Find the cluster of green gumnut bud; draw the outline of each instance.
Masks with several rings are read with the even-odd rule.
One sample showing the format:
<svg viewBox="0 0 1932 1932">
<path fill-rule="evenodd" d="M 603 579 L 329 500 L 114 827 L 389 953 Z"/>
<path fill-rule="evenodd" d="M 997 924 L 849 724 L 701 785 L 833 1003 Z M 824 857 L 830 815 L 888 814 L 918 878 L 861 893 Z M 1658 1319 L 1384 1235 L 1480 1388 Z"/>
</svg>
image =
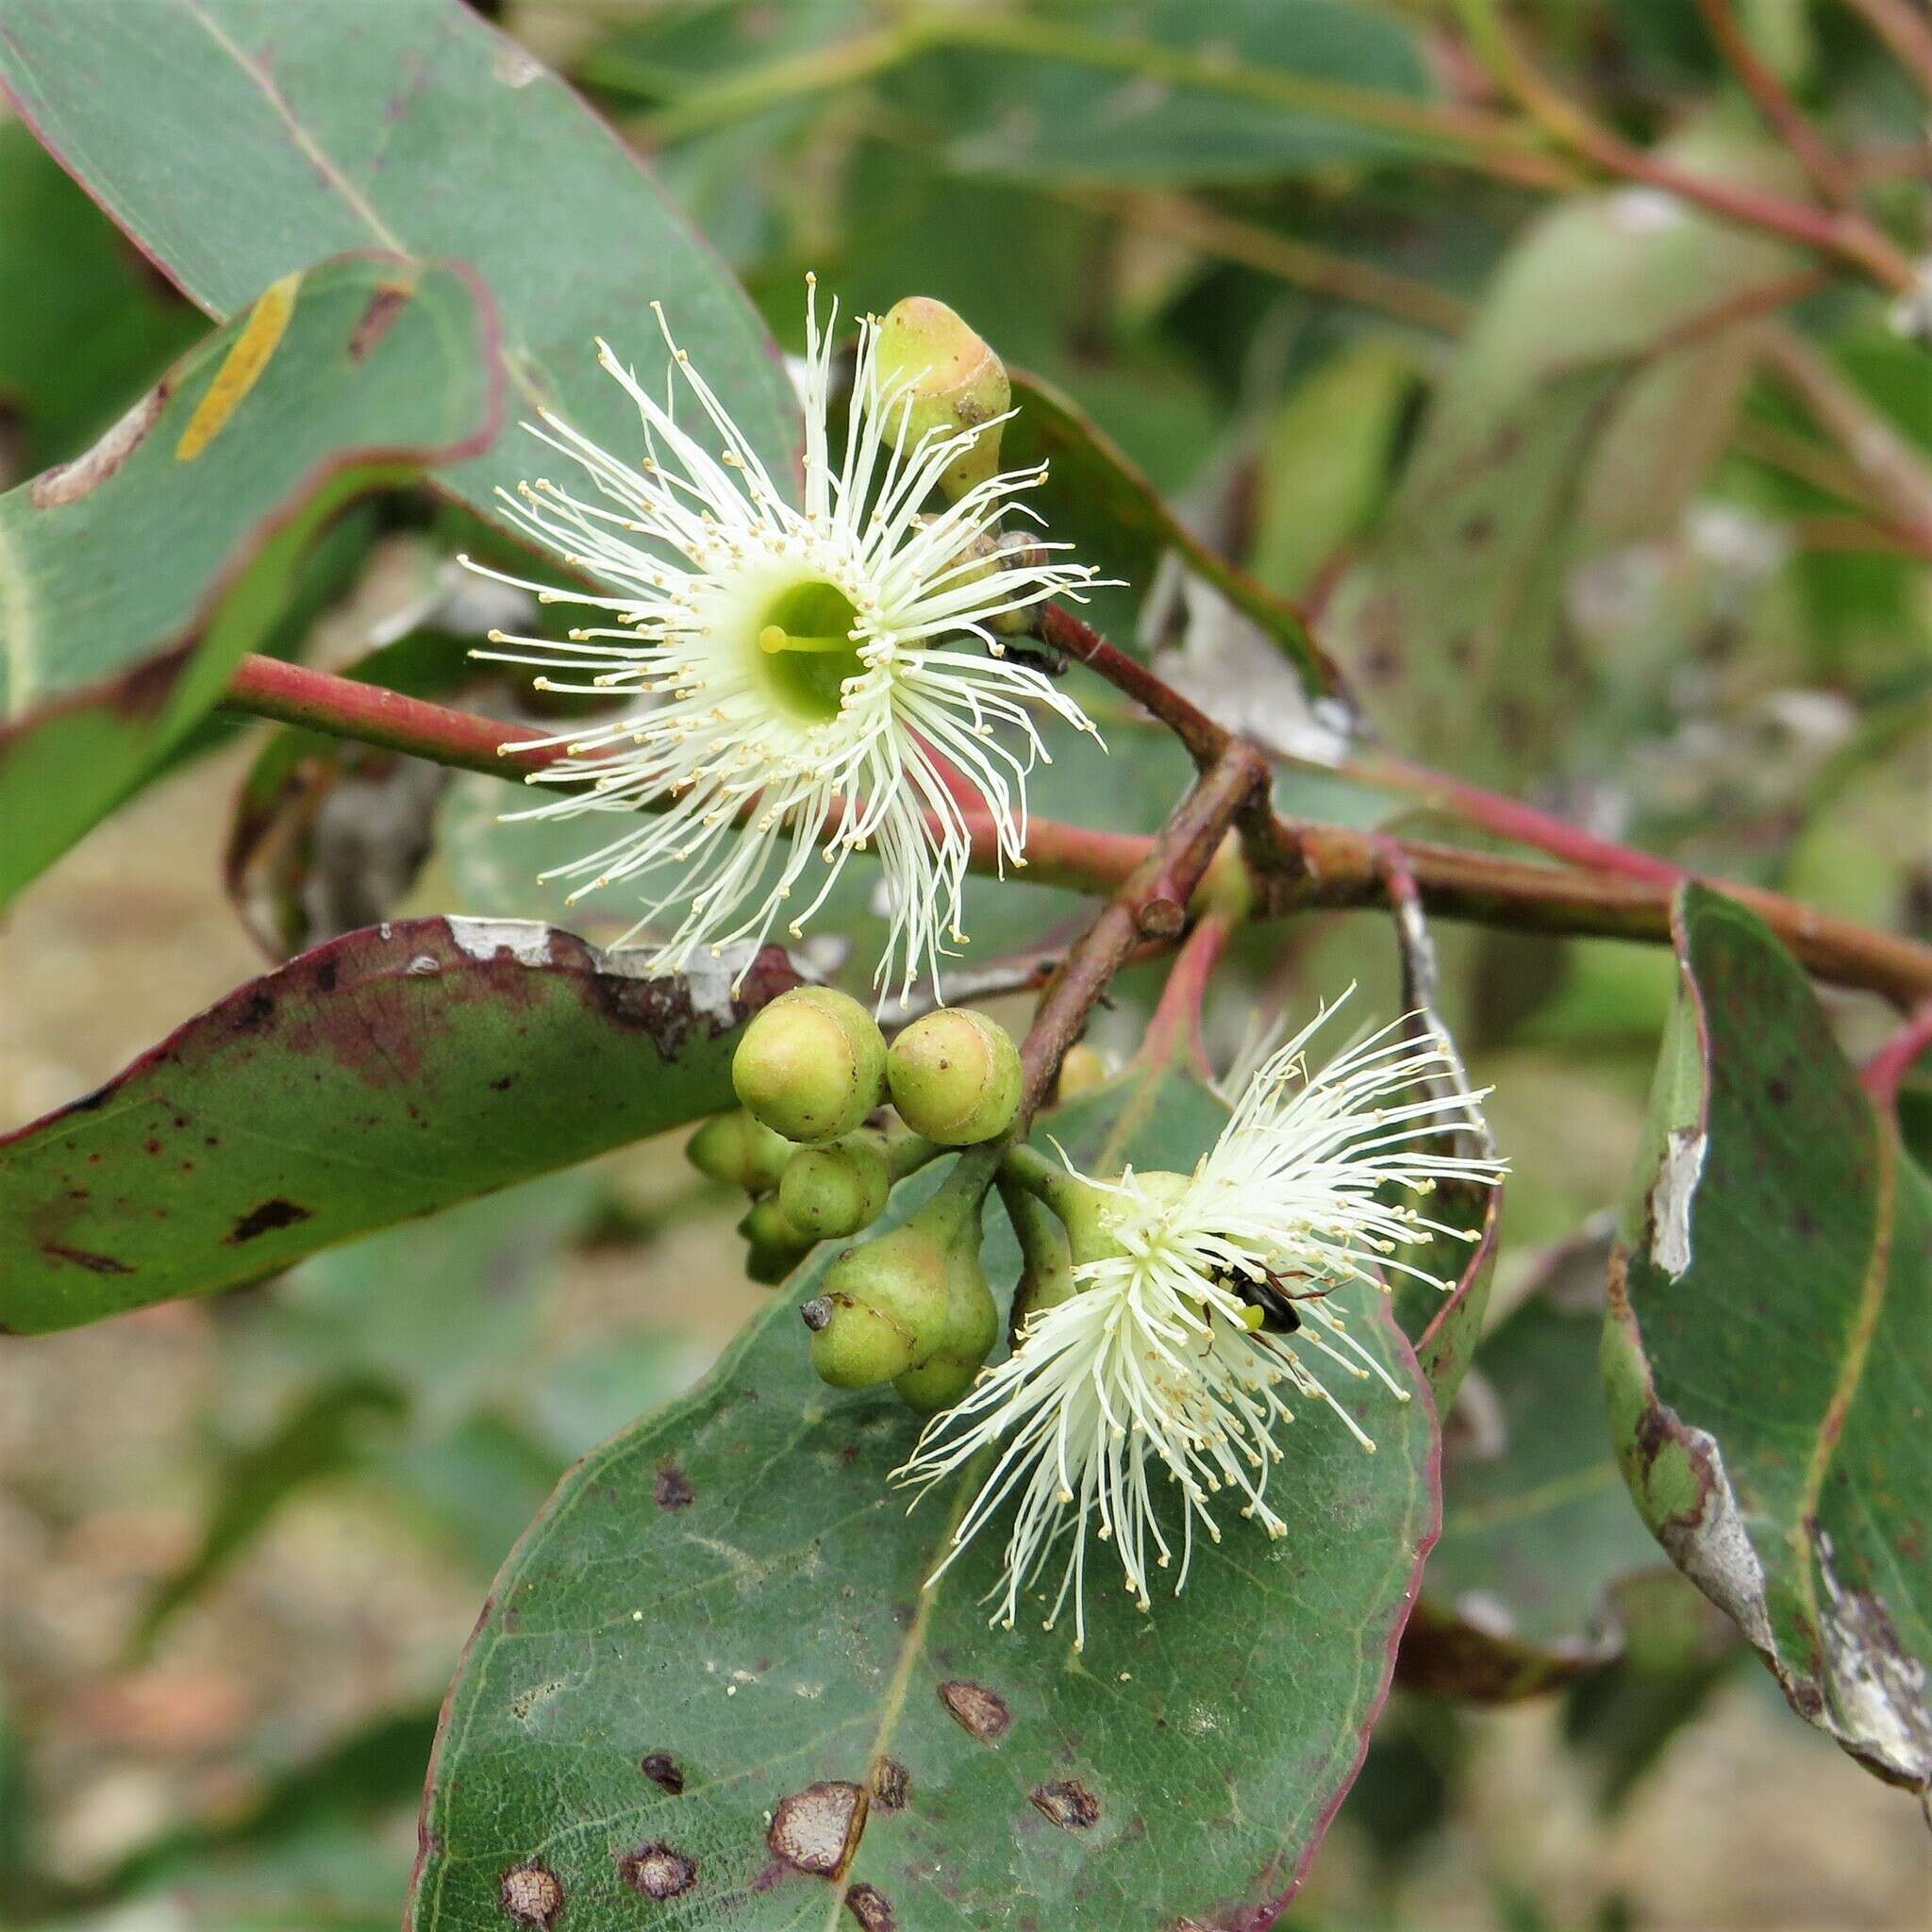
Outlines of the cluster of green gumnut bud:
<svg viewBox="0 0 1932 1932">
<path fill-rule="evenodd" d="M 1020 1105 L 1023 1078 L 1019 1053 L 1005 1029 L 979 1012 L 947 1008 L 913 1021 L 888 1045 L 874 1017 L 855 999 L 826 987 L 788 991 L 762 1009 L 747 1026 L 733 1059 L 733 1084 L 743 1109 L 708 1121 L 690 1141 L 689 1156 L 699 1170 L 753 1196 L 739 1230 L 748 1242 L 747 1273 L 773 1286 L 786 1278 L 815 1242 L 858 1235 L 880 1217 L 893 1184 L 942 1154 L 961 1149 L 961 1158 L 935 1193 L 900 1226 L 840 1253 L 803 1308 L 814 1366 L 827 1382 L 845 1389 L 891 1385 L 922 1411 L 946 1407 L 969 1387 L 998 1336 L 998 1313 L 980 1258 L 980 1208 Z"/>
</svg>

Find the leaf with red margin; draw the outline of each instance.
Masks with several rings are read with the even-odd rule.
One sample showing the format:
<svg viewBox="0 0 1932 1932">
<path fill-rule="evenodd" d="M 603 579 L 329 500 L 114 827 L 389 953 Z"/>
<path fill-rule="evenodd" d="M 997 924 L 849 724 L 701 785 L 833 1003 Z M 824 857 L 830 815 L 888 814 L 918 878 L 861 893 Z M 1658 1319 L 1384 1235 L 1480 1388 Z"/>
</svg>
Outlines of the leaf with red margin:
<svg viewBox="0 0 1932 1932">
<path fill-rule="evenodd" d="M 726 967 L 690 976 L 645 978 L 627 955 L 604 956 L 572 934 L 541 924 L 431 917 L 365 929 L 317 948 L 225 996 L 93 1093 L 0 1141 L 0 1329 L 36 1333 L 259 1279 L 315 1251 L 730 1107 L 729 1062 L 739 1024 L 796 978 L 776 948 L 758 956 L 735 995 Z"/>
<path fill-rule="evenodd" d="M 526 49 L 491 27 L 463 0 L 341 0 L 341 4 L 265 6 L 258 0 L 167 0 L 76 7 L 69 0 L 0 0 L 0 79 L 25 122 L 166 275 L 211 315 L 226 321 L 276 278 L 325 256 L 362 246 L 470 262 L 489 286 L 501 314 L 514 422 L 547 407 L 613 451 L 638 447 L 637 411 L 594 360 L 593 339 L 605 335 L 648 385 L 660 382 L 668 361 L 650 306 L 657 299 L 708 383 L 784 488 L 798 463 L 800 412 L 774 342 L 734 277 L 605 122 Z M 484 516 L 502 518 L 493 491 L 527 477 L 543 452 L 515 427 L 441 474 Z"/>
<path fill-rule="evenodd" d="M 1681 890 L 1674 914 L 1680 990 L 1660 1053 L 1645 1137 L 1611 1272 L 1602 1359 L 1614 1439 L 1631 1495 L 1674 1562 L 1743 1629 L 1798 1711 L 1879 1776 L 1922 1792 L 1932 1789 L 1932 1720 L 1925 1698 L 1932 1656 L 1932 1464 L 1924 1455 L 1926 1390 L 1932 1387 L 1932 1190 L 1842 1056 L 1805 974 L 1756 915 L 1694 883 Z"/>
<path fill-rule="evenodd" d="M 503 370 L 489 297 L 467 268 L 366 254 L 329 259 L 264 291 L 252 312 L 193 350 L 87 454 L 0 497 L 0 900 L 34 875 L 127 794 L 215 703 L 240 658 L 261 642 L 287 604 L 293 575 L 315 534 L 352 496 L 489 445 L 500 423 Z"/>
<path fill-rule="evenodd" d="M 1069 1629 L 990 1630 L 980 1598 L 994 1576 L 1002 1524 L 929 1591 L 921 1590 L 965 1493 L 930 1494 L 912 1514 L 888 1483 L 919 1424 L 890 1391 L 841 1395 L 814 1378 L 795 1311 L 830 1257 L 821 1249 L 697 1391 L 616 1437 L 570 1474 L 501 1573 L 449 1696 L 428 1785 L 409 1924 L 422 1932 L 498 1923 L 506 1891 L 562 1904 L 561 1924 L 621 1924 L 675 1897 L 678 1924 L 749 1932 L 810 1924 L 918 1928 L 1012 1924 L 1016 1898 L 1057 1932 L 1176 1924 L 1260 1932 L 1294 1891 L 1361 1759 L 1438 1513 L 1438 1441 L 1426 1387 L 1379 1296 L 1357 1331 L 1416 1399 L 1399 1406 L 1378 1383 L 1348 1385 L 1341 1396 L 1380 1445 L 1367 1456 L 1321 1405 L 1302 1405 L 1270 1497 L 1289 1524 L 1277 1541 L 1226 1509 L 1220 1543 L 1197 1542 L 1188 1589 L 1142 1616 L 1103 1570 L 1091 1573 L 1086 1650 L 1074 1653 Z M 1224 1124 L 1225 1108 L 1198 1081 L 1173 1073 L 1122 1079 L 1042 1124 L 1084 1167 L 1189 1167 Z M 990 1209 L 987 1257 L 993 1281 L 1010 1286 L 1019 1261 L 1005 1219 Z M 898 1215 L 933 1186 L 930 1171 L 900 1190 Z"/>
</svg>

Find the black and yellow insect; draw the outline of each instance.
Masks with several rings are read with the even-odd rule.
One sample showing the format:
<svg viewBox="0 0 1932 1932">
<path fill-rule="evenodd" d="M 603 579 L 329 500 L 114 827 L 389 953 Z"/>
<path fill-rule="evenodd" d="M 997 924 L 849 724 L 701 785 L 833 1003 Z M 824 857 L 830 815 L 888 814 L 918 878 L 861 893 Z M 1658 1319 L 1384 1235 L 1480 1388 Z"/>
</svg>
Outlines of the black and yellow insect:
<svg viewBox="0 0 1932 1932">
<path fill-rule="evenodd" d="M 1304 1324 L 1295 1305 L 1296 1300 L 1320 1298 L 1325 1290 L 1310 1290 L 1296 1293 L 1285 1284 L 1307 1280 L 1306 1275 L 1281 1276 L 1265 1271 L 1254 1275 L 1231 1268 L 1216 1268 L 1208 1277 L 1231 1291 L 1259 1317 L 1253 1325 L 1267 1333 L 1292 1334 Z"/>
</svg>

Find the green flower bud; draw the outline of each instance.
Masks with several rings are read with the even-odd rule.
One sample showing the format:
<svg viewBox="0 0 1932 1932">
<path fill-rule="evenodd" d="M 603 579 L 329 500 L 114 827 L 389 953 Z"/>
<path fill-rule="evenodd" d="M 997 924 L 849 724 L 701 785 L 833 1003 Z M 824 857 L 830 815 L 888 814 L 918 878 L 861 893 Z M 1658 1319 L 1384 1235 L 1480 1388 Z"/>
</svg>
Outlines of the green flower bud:
<svg viewBox="0 0 1932 1932">
<path fill-rule="evenodd" d="M 955 559 L 958 574 L 949 581 L 960 589 L 981 581 L 997 570 L 1043 564 L 1049 554 L 1037 540 L 1024 532 L 981 531 Z M 990 616 L 984 622 L 998 636 L 1017 636 L 1028 632 L 1040 614 L 1035 607 L 1016 607 Z"/>
<path fill-rule="evenodd" d="M 1082 1042 L 1072 1046 L 1063 1058 L 1057 1088 L 1058 1104 L 1065 1104 L 1105 1083 L 1108 1076 L 1105 1060 L 1096 1049 Z"/>
<path fill-rule="evenodd" d="M 933 1414 L 955 1404 L 971 1387 L 978 1372 L 979 1363 L 948 1357 L 937 1357 L 918 1368 L 910 1369 L 893 1378 L 892 1386 L 907 1405 L 921 1414 Z"/>
<path fill-rule="evenodd" d="M 826 1274 L 824 1293 L 801 1310 L 812 1332 L 811 1357 L 822 1377 L 839 1387 L 870 1387 L 890 1379 L 915 1407 L 927 1407 L 931 1391 L 969 1384 L 998 1335 L 998 1313 L 979 1257 L 980 1207 L 991 1167 L 967 1157 L 934 1196 L 902 1226 L 841 1255 Z"/>
<path fill-rule="evenodd" d="M 897 1036 L 887 1058 L 887 1074 L 894 1105 L 908 1127 L 941 1145 L 961 1146 L 991 1139 L 1005 1131 L 1016 1117 L 1024 1076 L 1018 1051 L 1006 1030 L 984 1015 L 964 1009 L 941 1009 L 915 1022 Z"/>
<path fill-rule="evenodd" d="M 939 487 L 949 499 L 957 499 L 998 471 L 1001 430 L 992 421 L 1010 407 L 1010 384 L 1004 365 L 989 345 L 949 306 L 929 297 L 908 297 L 895 304 L 881 322 L 876 353 L 879 376 L 886 385 L 908 382 L 907 439 L 908 449 L 930 430 L 942 437 L 975 428 L 980 432 L 941 475 Z"/>
<path fill-rule="evenodd" d="M 852 1235 L 877 1219 L 885 1207 L 891 1183 L 882 1136 L 862 1131 L 824 1146 L 795 1149 L 784 1171 L 776 1196 L 786 1217 L 800 1235 L 816 1240 Z"/>
<path fill-rule="evenodd" d="M 793 1152 L 792 1144 L 741 1108 L 703 1122 L 687 1144 L 686 1153 L 693 1167 L 709 1178 L 735 1186 L 755 1196 L 769 1193 L 777 1187 L 785 1166 Z"/>
<path fill-rule="evenodd" d="M 1116 1217 L 1140 1211 L 1123 1198 L 1069 1174 L 1057 1180 L 1049 1198 L 1066 1228 L 1072 1263 L 1075 1266 L 1105 1258 L 1113 1258 L 1124 1253 L 1116 1230 Z M 1164 1206 L 1183 1193 L 1190 1184 L 1189 1176 L 1163 1171 L 1136 1172 L 1135 1179 L 1146 1198 L 1158 1207 Z"/>
<path fill-rule="evenodd" d="M 828 1290 L 802 1306 L 801 1314 L 811 1333 L 810 1353 L 815 1371 L 831 1386 L 849 1389 L 870 1388 L 891 1380 L 909 1368 L 913 1354 L 913 1341 L 902 1324 L 885 1310 L 843 1291 Z"/>
<path fill-rule="evenodd" d="M 745 1273 L 751 1280 L 766 1286 L 776 1286 L 789 1276 L 810 1248 L 812 1242 L 802 1237 L 783 1211 L 777 1196 L 772 1194 L 755 1202 L 738 1224 L 738 1231 L 748 1242 Z"/>
<path fill-rule="evenodd" d="M 829 1310 L 823 1323 L 814 1324 L 814 1304 L 806 1304 L 806 1321 L 812 1328 L 811 1357 L 822 1377 L 837 1387 L 865 1388 L 893 1379 L 929 1350 L 943 1323 L 946 1300 L 946 1250 L 917 1215 L 901 1227 L 841 1255 L 826 1274 L 822 1301 Z"/>
<path fill-rule="evenodd" d="M 790 1141 L 811 1144 L 833 1141 L 859 1127 L 882 1099 L 886 1045 L 874 1020 L 854 998 L 829 988 L 810 987 L 791 991 L 762 1008 L 748 1024 L 733 1058 L 732 1078 L 738 1096 L 758 1120 Z"/>
</svg>

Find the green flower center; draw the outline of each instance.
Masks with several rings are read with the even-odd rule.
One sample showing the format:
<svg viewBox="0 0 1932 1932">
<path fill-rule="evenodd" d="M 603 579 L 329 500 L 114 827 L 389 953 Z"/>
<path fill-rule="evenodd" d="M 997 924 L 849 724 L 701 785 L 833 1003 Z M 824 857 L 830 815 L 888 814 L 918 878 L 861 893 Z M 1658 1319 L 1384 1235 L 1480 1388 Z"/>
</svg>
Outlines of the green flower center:
<svg viewBox="0 0 1932 1932">
<path fill-rule="evenodd" d="M 800 719 L 816 724 L 836 718 L 841 708 L 841 683 L 863 673 L 864 666 L 851 634 L 858 625 L 858 611 L 848 597 L 835 586 L 825 581 L 805 581 L 783 591 L 766 608 L 753 637 L 758 675 L 774 702 Z"/>
</svg>

